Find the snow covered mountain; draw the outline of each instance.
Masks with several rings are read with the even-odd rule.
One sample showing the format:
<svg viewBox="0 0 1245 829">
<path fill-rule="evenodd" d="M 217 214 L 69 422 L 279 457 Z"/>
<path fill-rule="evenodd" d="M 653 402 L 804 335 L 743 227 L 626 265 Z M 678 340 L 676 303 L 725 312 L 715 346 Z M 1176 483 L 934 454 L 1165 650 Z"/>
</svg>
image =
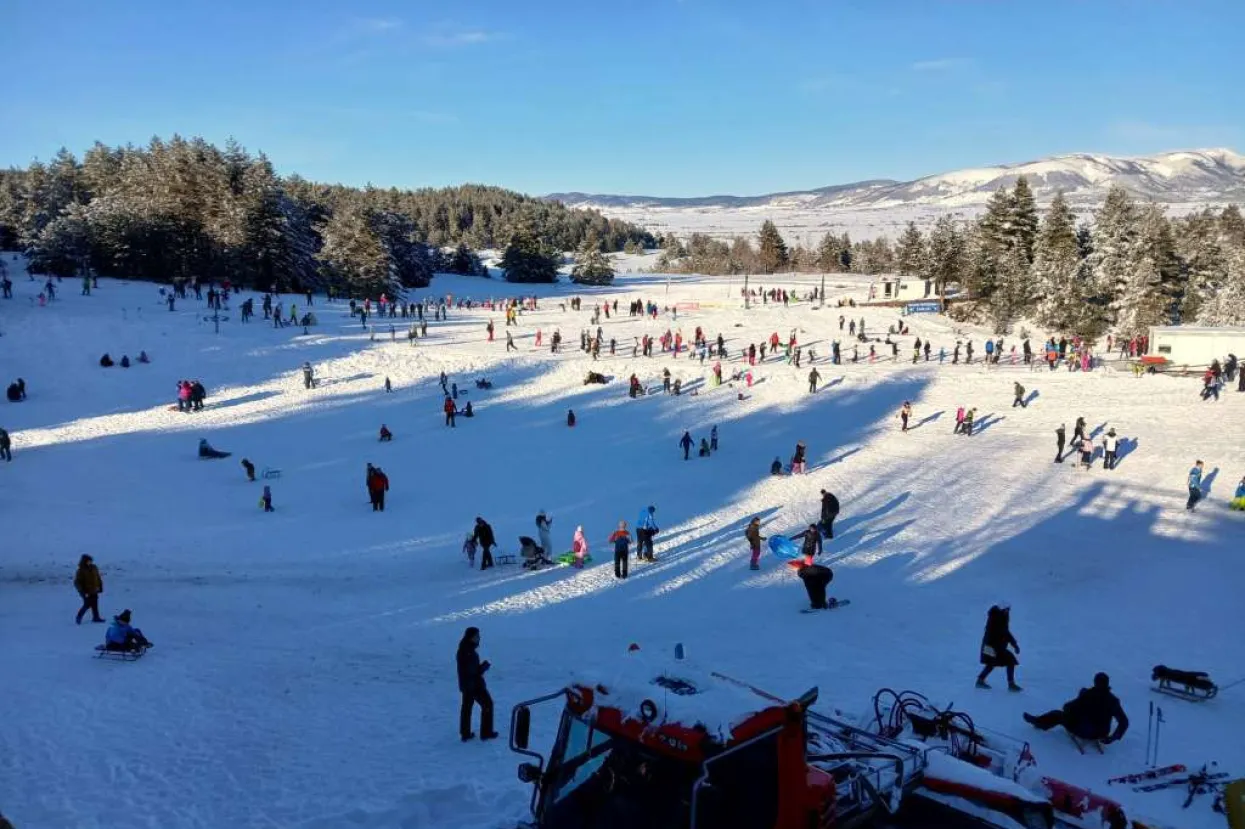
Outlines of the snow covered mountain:
<svg viewBox="0 0 1245 829">
<path fill-rule="evenodd" d="M 777 193 L 751 197 L 715 196 L 700 198 L 668 198 L 570 193 L 552 194 L 546 197 L 574 207 L 590 207 L 607 210 L 627 209 L 880 208 L 925 205 L 944 208 L 972 208 L 982 206 L 999 187 L 1010 187 L 1021 174 L 1029 180 L 1039 201 L 1047 201 L 1060 189 L 1071 202 L 1099 202 L 1110 186 L 1120 184 L 1140 197 L 1170 204 L 1180 204 L 1245 200 L 1245 156 L 1228 149 L 1207 149 L 1129 158 L 1086 154 L 1063 155 L 1029 162 L 961 170 L 908 181 L 872 180 L 802 191 Z"/>
</svg>

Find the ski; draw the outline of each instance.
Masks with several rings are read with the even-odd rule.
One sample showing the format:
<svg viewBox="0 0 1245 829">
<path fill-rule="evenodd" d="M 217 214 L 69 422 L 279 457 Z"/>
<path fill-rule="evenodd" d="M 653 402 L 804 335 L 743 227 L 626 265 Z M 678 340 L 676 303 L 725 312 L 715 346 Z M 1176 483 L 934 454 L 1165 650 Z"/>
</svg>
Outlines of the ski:
<svg viewBox="0 0 1245 829">
<path fill-rule="evenodd" d="M 827 607 L 815 609 L 811 608 L 804 608 L 799 611 L 804 614 L 809 614 L 821 612 L 824 610 L 834 610 L 849 605 L 852 600 L 846 599 L 844 600 L 830 600 Z"/>
<path fill-rule="evenodd" d="M 1186 765 L 1181 764 L 1175 764 L 1137 773 L 1120 776 L 1108 779 L 1108 785 L 1119 784 L 1133 784 L 1187 771 Z"/>
<path fill-rule="evenodd" d="M 1204 783 L 1229 778 L 1229 773 L 1215 773 L 1211 774 L 1201 774 L 1181 777 L 1140 786 L 1134 786 L 1132 791 L 1141 792 L 1152 792 L 1183 785 Z"/>
</svg>

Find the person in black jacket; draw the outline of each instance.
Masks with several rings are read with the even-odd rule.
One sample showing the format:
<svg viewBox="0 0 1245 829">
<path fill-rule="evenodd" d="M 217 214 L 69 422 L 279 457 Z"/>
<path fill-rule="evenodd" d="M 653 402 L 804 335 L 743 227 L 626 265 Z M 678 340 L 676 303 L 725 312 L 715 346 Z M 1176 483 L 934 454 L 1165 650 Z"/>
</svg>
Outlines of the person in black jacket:
<svg viewBox="0 0 1245 829">
<path fill-rule="evenodd" d="M 801 551 L 806 565 L 812 564 L 815 557 L 821 555 L 823 551 L 821 532 L 816 524 L 811 524 L 804 532 L 792 536 L 792 540 L 802 539 L 802 546 Z"/>
<path fill-rule="evenodd" d="M 836 496 L 832 493 L 823 489 L 821 492 L 821 530 L 827 538 L 833 539 L 833 523 L 840 510 L 840 505 Z"/>
<path fill-rule="evenodd" d="M 1009 691 L 1019 691 L 1022 689 L 1015 682 L 1015 667 L 1018 663 L 1017 656 L 1020 650 L 1016 640 L 1010 631 L 1010 607 L 1005 604 L 991 606 L 988 614 L 980 652 L 980 661 L 984 666 L 976 681 L 976 687 L 986 689 L 990 687 L 985 681 L 994 668 L 1003 666 L 1006 670 Z M 1009 646 L 1016 652 L 1009 651 Z"/>
<path fill-rule="evenodd" d="M 458 646 L 456 658 L 458 686 L 461 694 L 460 719 L 460 737 L 465 743 L 476 736 L 470 729 L 473 705 L 479 704 L 480 708 L 480 740 L 490 740 L 498 736 L 493 726 L 493 702 L 487 688 L 484 676 L 490 667 L 488 660 L 481 662 L 477 651 L 480 641 L 480 630 L 475 627 L 468 627 Z"/>
<path fill-rule="evenodd" d="M 496 545 L 495 537 L 492 527 L 481 517 L 477 517 L 473 536 L 482 551 L 481 570 L 487 569 L 494 566 L 491 548 Z"/>
<path fill-rule="evenodd" d="M 1108 674 L 1100 672 L 1095 675 L 1092 688 L 1083 688 L 1074 700 L 1067 702 L 1062 708 L 1036 716 L 1027 713 L 1023 714 L 1025 721 L 1042 730 L 1047 730 L 1061 725 L 1074 737 L 1109 744 L 1122 738 L 1130 725 L 1117 697 L 1111 692 Z M 1115 730 L 1111 730 L 1112 719 L 1116 722 Z"/>
</svg>

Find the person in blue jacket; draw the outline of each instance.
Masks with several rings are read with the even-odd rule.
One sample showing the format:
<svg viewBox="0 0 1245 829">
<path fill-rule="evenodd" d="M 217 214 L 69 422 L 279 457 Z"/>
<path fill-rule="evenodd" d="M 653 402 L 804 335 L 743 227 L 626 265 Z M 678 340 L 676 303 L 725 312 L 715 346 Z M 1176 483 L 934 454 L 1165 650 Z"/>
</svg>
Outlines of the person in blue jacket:
<svg viewBox="0 0 1245 829">
<path fill-rule="evenodd" d="M 636 524 L 637 548 L 637 558 L 651 562 L 655 561 L 653 547 L 653 538 L 659 531 L 655 518 L 655 506 L 650 505 L 642 511 Z"/>
<path fill-rule="evenodd" d="M 1192 511 L 1200 500 L 1202 496 L 1201 485 L 1204 466 L 1203 461 L 1197 460 L 1193 468 L 1190 470 L 1187 481 L 1189 494 L 1186 509 Z"/>
<path fill-rule="evenodd" d="M 146 639 L 140 630 L 130 625 L 132 612 L 128 609 L 114 617 L 113 623 L 107 628 L 105 648 L 110 651 L 139 651 L 152 647 L 153 643 Z"/>
</svg>

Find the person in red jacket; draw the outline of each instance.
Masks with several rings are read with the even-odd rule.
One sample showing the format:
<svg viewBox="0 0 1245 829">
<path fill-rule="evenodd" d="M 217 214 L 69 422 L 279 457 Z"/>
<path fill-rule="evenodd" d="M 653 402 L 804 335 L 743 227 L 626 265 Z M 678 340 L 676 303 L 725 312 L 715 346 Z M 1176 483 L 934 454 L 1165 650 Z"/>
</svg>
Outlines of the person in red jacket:
<svg viewBox="0 0 1245 829">
<path fill-rule="evenodd" d="M 372 467 L 367 483 L 371 504 L 374 511 L 384 511 L 385 494 L 389 488 L 389 481 L 387 477 L 379 467 Z"/>
<path fill-rule="evenodd" d="M 448 396 L 444 400 L 443 408 L 446 419 L 446 425 L 452 427 L 456 427 L 455 421 L 456 409 L 453 399 Z"/>
</svg>

